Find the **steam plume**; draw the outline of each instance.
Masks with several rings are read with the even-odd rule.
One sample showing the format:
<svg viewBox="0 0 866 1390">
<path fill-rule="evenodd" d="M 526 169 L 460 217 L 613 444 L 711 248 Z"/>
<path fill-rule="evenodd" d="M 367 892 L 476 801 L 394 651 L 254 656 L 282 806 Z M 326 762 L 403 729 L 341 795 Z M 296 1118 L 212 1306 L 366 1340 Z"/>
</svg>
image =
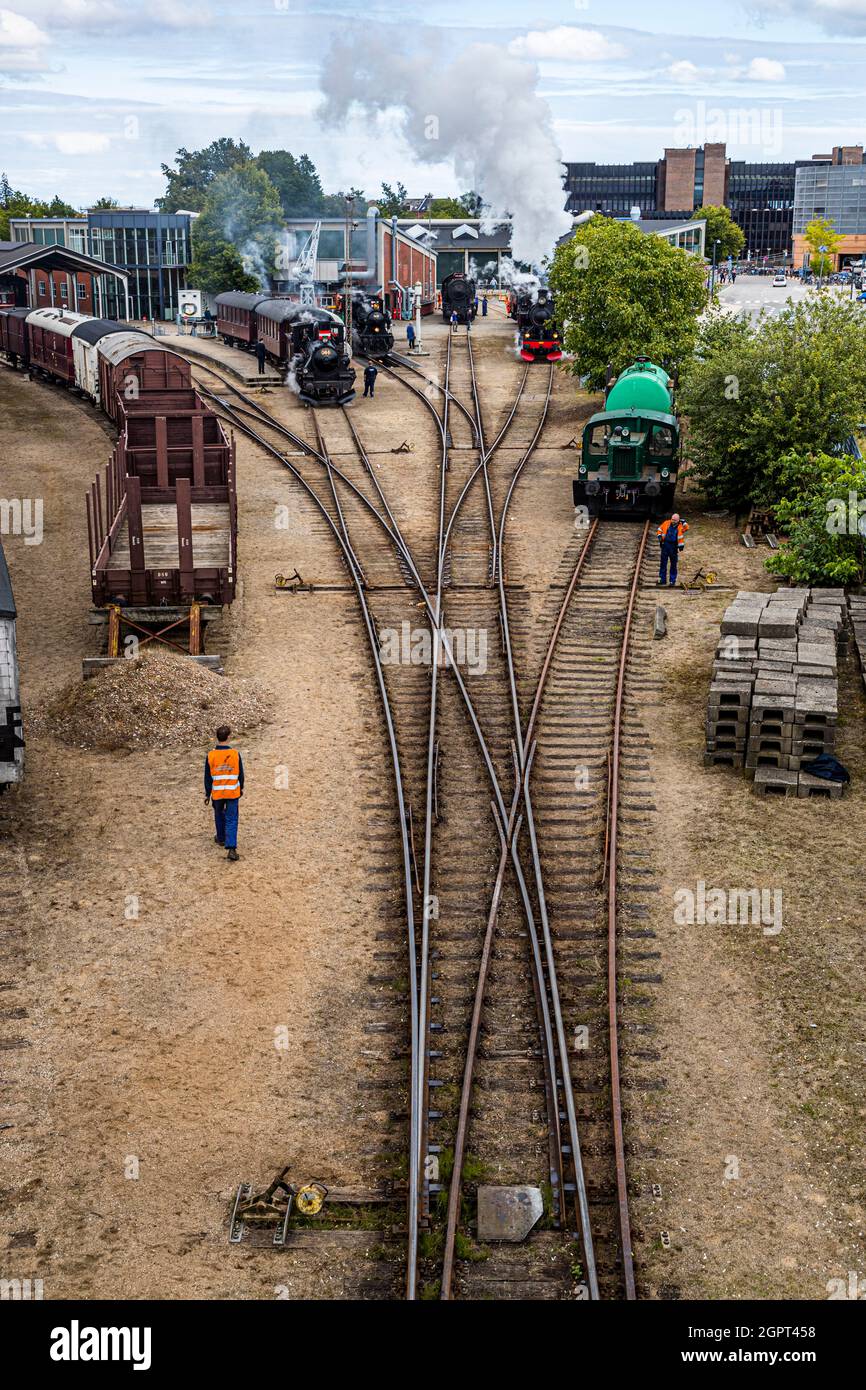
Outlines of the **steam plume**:
<svg viewBox="0 0 866 1390">
<path fill-rule="evenodd" d="M 369 117 L 396 108 L 401 112 L 400 129 L 418 159 L 432 164 L 450 158 L 461 183 L 480 192 L 493 220 L 512 220 L 512 251 L 517 260 L 537 265 L 552 250 L 557 239 L 571 229 L 571 217 L 565 213 L 560 168 L 561 158 L 553 133 L 549 106 L 537 93 L 537 67 L 493 44 L 471 44 L 454 55 L 430 44 L 420 56 L 401 55 L 377 33 L 367 28 L 352 36 L 334 39 L 322 69 L 321 84 L 325 99 L 319 113 L 323 120 L 341 124 L 354 105 Z"/>
</svg>

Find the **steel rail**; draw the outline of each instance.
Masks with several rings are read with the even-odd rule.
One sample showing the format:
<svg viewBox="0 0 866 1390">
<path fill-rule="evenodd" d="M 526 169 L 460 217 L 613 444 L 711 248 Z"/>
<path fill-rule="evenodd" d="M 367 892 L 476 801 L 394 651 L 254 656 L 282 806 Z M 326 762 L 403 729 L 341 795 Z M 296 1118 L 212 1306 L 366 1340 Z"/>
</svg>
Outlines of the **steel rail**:
<svg viewBox="0 0 866 1390">
<path fill-rule="evenodd" d="M 516 762 L 514 795 L 506 826 L 500 825 L 501 852 L 476 983 L 454 1147 L 454 1163 L 447 1210 L 440 1297 L 444 1301 L 450 1299 L 462 1186 L 462 1169 L 468 1131 L 471 1090 L 494 935 L 508 856 L 513 860 L 521 889 L 533 957 L 533 979 L 542 1036 L 551 1154 L 551 1181 L 559 1202 L 561 1217 L 564 1213 L 564 1187 L 556 1060 L 548 996 L 534 916 L 527 896 L 518 854 L 515 829 L 523 820 L 517 814 L 524 789 L 524 748 L 501 558 L 505 523 L 516 484 L 537 444 L 547 418 L 554 375 L 551 366 L 544 406 L 533 437 L 516 467 L 503 506 L 499 526 L 499 545 L 495 548 L 494 558 L 515 731 Z M 578 1193 L 584 1185 L 575 1123 L 569 1127 Z M 516 411 L 517 401 L 502 430 L 486 455 L 485 464 L 501 440 Z M 546 949 L 549 975 L 556 972 L 551 950 Z M 473 366 L 473 396 L 478 404 L 477 385 Z M 591 1296 L 598 1296 L 592 1267 Z M 554 987 L 550 994 L 558 1012 L 558 995 Z M 534 864 L 537 879 L 540 875 L 540 864 L 536 855 Z M 588 1233 L 588 1221 L 581 1220 L 582 1231 Z M 483 423 L 479 412 L 479 429 L 483 440 Z M 519 401 L 529 368 L 524 372 Z M 560 1012 L 557 1033 L 563 1032 Z M 592 1256 L 591 1236 L 587 1242 Z"/>
<path fill-rule="evenodd" d="M 651 524 L 648 518 L 644 528 L 635 565 L 624 626 L 617 680 L 613 729 L 609 797 L 609 841 L 607 886 L 608 908 L 608 1002 L 612 1108 L 618 1208 L 626 1294 L 626 1300 L 634 1300 L 636 1295 L 623 1130 L 619 1052 L 617 993 L 617 861 L 619 775 L 622 716 L 629 649 L 629 642 L 641 570 Z"/>
</svg>

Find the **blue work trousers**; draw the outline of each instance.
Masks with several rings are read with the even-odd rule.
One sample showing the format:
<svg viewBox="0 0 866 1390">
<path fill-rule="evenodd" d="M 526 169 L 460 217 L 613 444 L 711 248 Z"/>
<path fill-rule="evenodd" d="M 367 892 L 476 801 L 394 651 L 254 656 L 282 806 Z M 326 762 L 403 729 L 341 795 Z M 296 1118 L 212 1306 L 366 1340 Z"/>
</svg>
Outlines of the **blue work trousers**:
<svg viewBox="0 0 866 1390">
<path fill-rule="evenodd" d="M 660 580 L 662 584 L 668 583 L 672 586 L 676 585 L 678 565 L 678 546 L 670 547 L 663 545 L 661 549 L 660 568 Z M 667 574 L 669 564 L 670 568 L 670 574 L 669 581 Z"/>
<path fill-rule="evenodd" d="M 228 848 L 236 848 L 239 816 L 239 798 L 219 798 L 212 801 L 217 839 Z"/>
</svg>

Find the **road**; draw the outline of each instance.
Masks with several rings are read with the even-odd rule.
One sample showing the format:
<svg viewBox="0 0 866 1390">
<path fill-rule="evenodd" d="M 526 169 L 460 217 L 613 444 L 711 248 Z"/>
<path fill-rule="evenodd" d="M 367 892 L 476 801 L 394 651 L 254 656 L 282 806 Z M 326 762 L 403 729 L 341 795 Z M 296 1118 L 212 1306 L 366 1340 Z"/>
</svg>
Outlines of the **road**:
<svg viewBox="0 0 866 1390">
<path fill-rule="evenodd" d="M 797 303 L 815 294 L 814 287 L 801 285 L 798 281 L 789 281 L 785 288 L 773 288 L 773 276 L 738 275 L 736 283 L 719 286 L 719 303 L 729 314 L 744 314 L 756 319 L 763 310 L 773 316 L 778 315 L 787 303 Z M 845 286 L 831 287 L 829 292 L 842 297 L 850 297 L 850 288 Z"/>
</svg>

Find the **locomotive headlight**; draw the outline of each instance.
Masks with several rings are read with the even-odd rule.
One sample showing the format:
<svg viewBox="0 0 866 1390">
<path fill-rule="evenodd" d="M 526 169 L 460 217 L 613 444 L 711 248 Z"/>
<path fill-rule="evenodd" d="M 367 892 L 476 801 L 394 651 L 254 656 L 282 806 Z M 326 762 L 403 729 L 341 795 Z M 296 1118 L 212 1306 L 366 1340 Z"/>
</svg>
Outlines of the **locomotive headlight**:
<svg viewBox="0 0 866 1390">
<path fill-rule="evenodd" d="M 587 466 L 584 462 L 579 465 L 579 474 L 584 475 L 587 471 Z"/>
<path fill-rule="evenodd" d="M 622 437 L 627 440 L 630 436 L 630 431 L 626 428 L 622 428 Z"/>
<path fill-rule="evenodd" d="M 669 469 L 665 467 L 661 469 L 661 478 L 665 478 L 669 477 Z"/>
</svg>

